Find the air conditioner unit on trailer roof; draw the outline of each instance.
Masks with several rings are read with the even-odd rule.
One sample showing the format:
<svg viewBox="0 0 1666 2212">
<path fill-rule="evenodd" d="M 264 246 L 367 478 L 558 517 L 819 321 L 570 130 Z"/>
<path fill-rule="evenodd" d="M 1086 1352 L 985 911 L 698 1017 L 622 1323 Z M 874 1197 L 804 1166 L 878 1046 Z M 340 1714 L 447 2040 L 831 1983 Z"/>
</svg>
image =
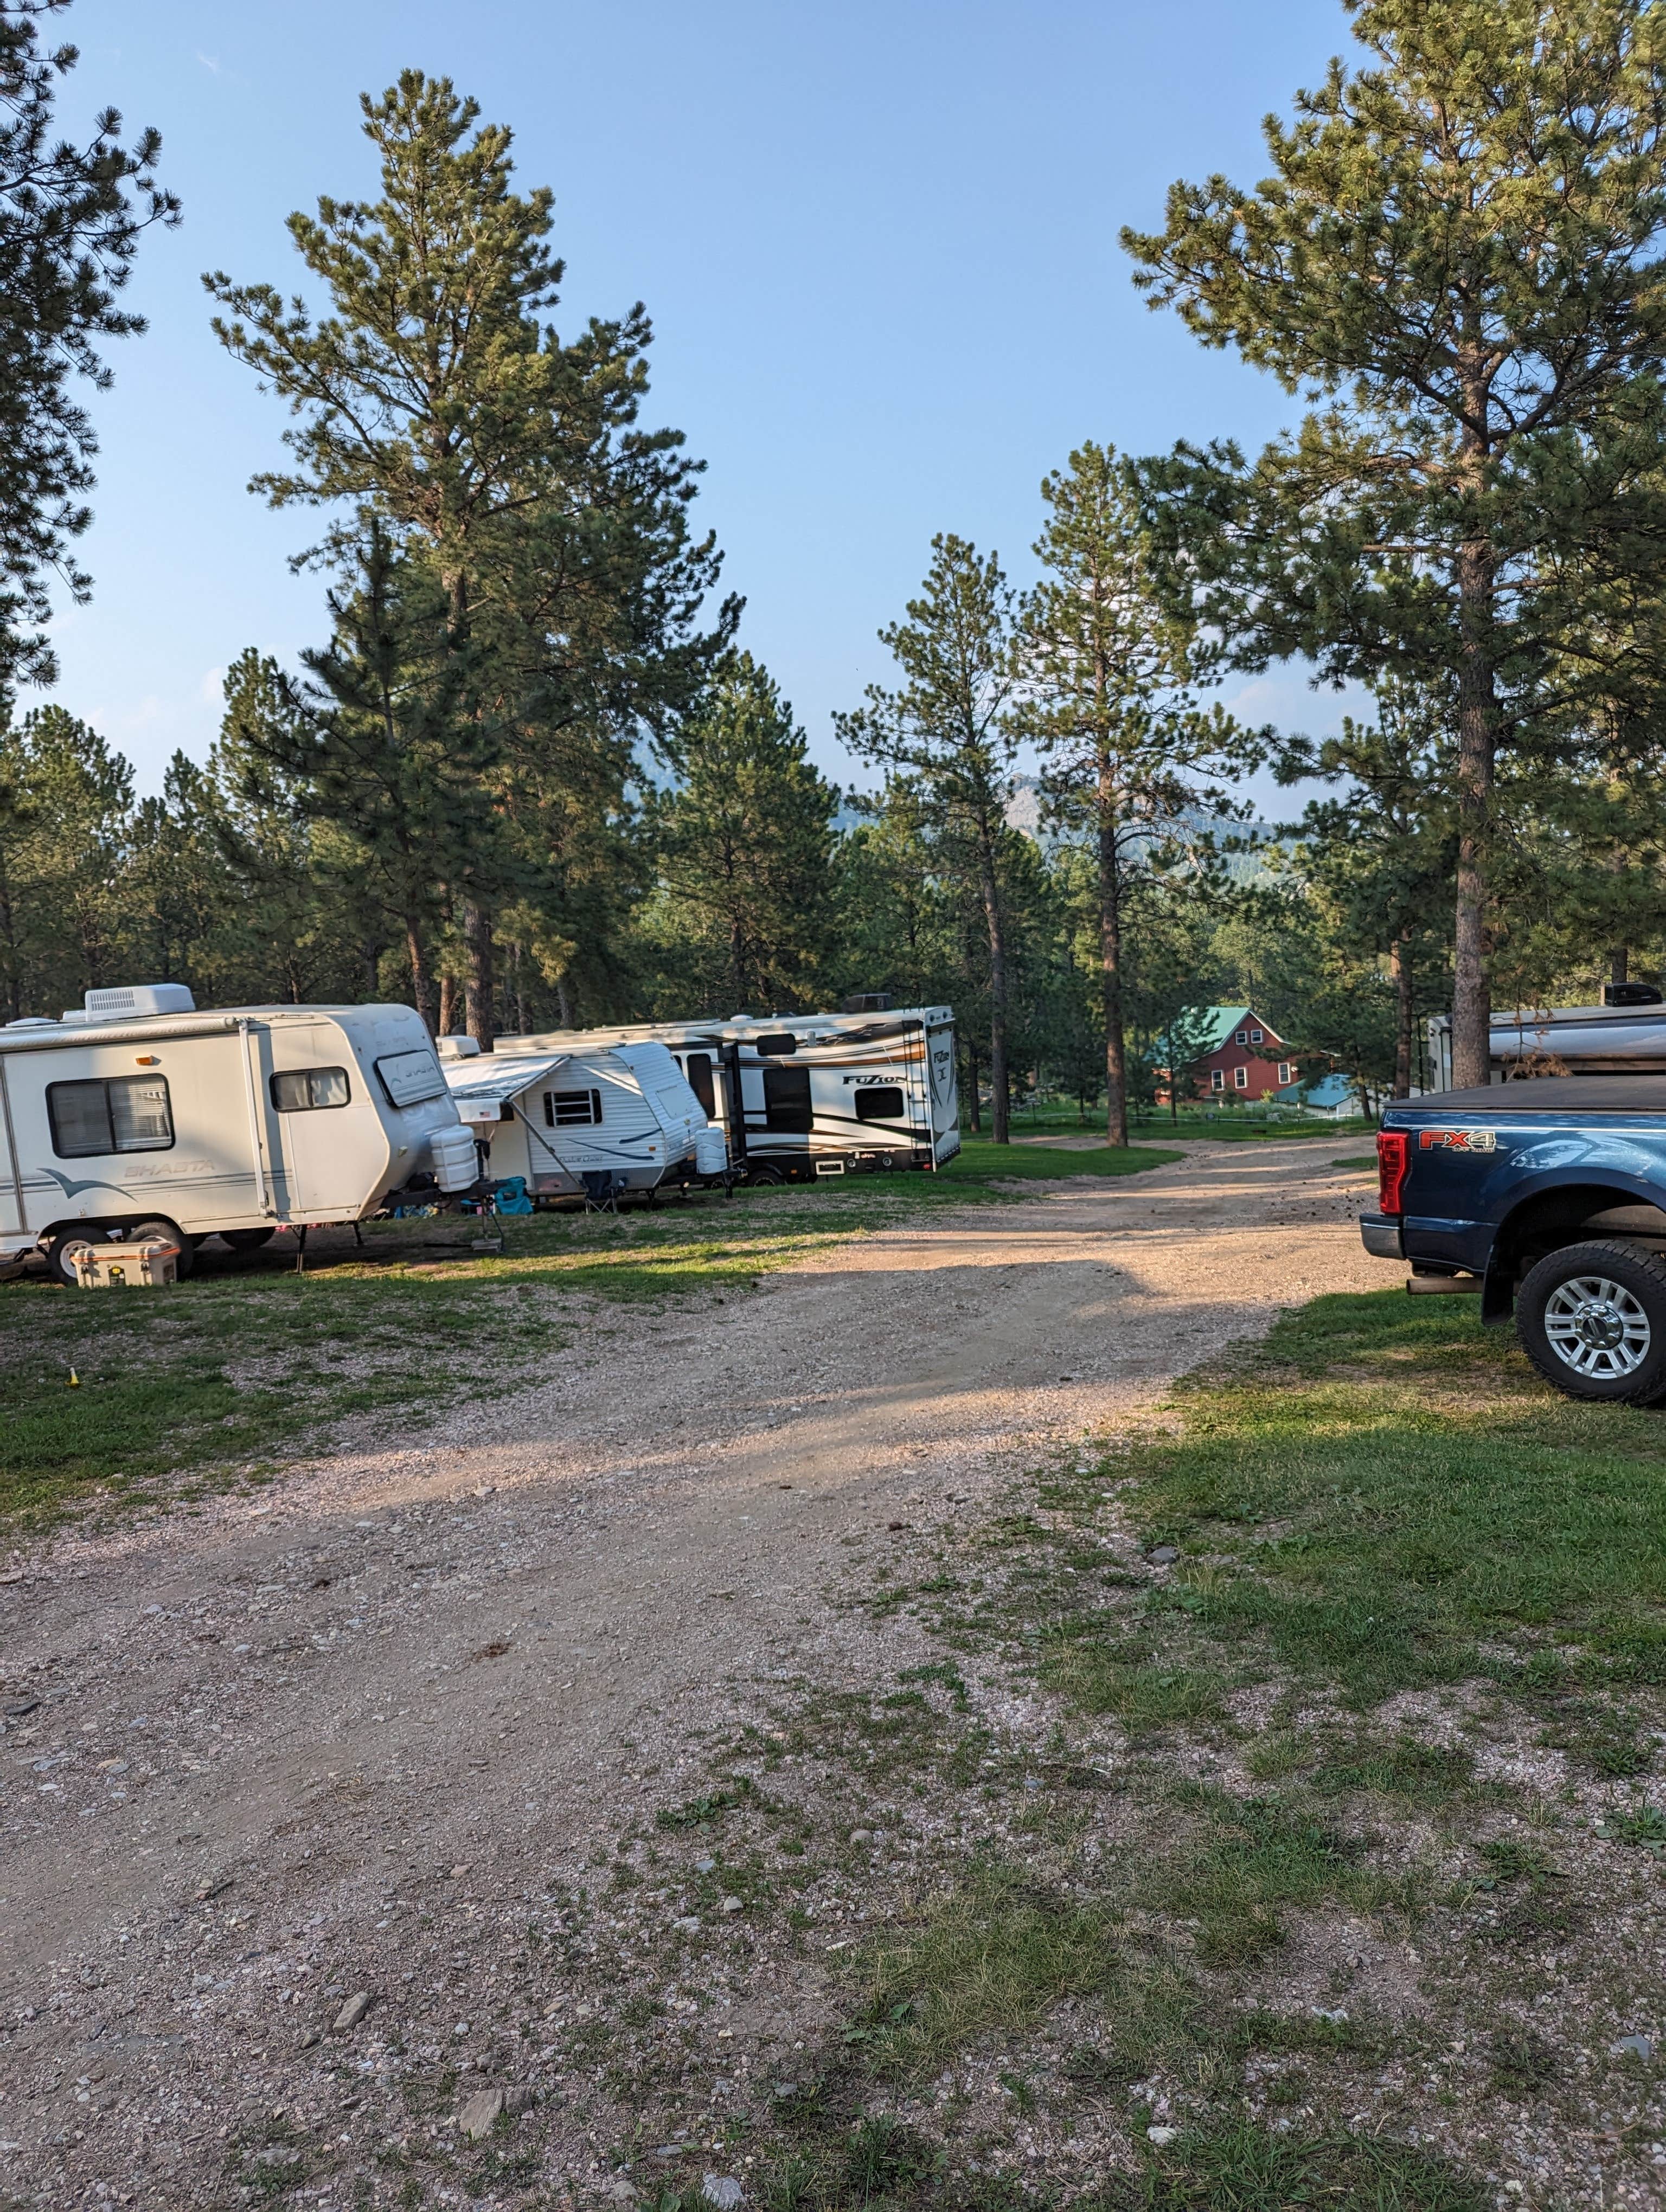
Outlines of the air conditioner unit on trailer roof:
<svg viewBox="0 0 1666 2212">
<path fill-rule="evenodd" d="M 84 1018 L 93 1022 L 140 1018 L 189 1012 L 196 1009 L 191 988 L 179 983 L 155 983 L 121 987 L 111 987 L 88 990 L 84 995 Z"/>
</svg>

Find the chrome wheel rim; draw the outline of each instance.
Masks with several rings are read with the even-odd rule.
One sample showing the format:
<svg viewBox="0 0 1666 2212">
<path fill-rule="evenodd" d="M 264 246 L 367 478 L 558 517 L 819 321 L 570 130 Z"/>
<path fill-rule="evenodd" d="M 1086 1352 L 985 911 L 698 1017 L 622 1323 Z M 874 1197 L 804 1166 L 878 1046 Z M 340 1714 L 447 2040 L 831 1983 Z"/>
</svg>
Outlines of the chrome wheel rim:
<svg viewBox="0 0 1666 2212">
<path fill-rule="evenodd" d="M 1547 1339 L 1558 1358 L 1577 1375 L 1595 1379 L 1621 1379 L 1636 1372 L 1649 1355 L 1653 1334 L 1646 1312 L 1633 1292 L 1610 1278 L 1583 1274 L 1560 1284 L 1547 1301 L 1543 1320 Z"/>
</svg>

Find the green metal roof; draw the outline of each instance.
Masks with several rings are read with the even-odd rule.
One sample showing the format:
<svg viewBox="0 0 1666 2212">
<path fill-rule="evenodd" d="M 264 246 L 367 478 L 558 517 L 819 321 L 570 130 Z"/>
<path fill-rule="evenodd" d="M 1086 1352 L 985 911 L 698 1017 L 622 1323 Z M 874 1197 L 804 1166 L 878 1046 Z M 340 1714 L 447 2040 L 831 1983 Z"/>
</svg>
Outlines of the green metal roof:
<svg viewBox="0 0 1666 2212">
<path fill-rule="evenodd" d="M 1196 1049 L 1199 1055 L 1212 1053 L 1229 1042 L 1237 1028 L 1250 1025 L 1252 1010 L 1246 1006 L 1215 1006 L 1189 1009 L 1183 1018 L 1188 1032 L 1199 1040 Z"/>
</svg>

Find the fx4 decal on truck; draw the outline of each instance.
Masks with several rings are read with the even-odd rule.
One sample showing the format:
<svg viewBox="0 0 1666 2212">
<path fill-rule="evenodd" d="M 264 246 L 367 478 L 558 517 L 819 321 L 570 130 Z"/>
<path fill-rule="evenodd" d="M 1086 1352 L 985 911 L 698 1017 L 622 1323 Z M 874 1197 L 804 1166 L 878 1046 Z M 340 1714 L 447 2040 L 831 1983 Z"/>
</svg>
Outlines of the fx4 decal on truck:
<svg viewBox="0 0 1666 2212">
<path fill-rule="evenodd" d="M 1436 1148 L 1462 1152 L 1491 1152 L 1497 1149 L 1496 1132 L 1489 1129 L 1426 1130 L 1419 1132 L 1419 1150 L 1423 1151 Z"/>
</svg>

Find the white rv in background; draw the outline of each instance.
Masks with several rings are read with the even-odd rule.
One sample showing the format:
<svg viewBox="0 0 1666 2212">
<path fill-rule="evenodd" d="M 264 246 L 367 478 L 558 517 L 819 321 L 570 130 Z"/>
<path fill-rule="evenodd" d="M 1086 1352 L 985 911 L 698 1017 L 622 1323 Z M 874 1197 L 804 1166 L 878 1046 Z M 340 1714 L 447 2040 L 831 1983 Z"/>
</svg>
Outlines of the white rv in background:
<svg viewBox="0 0 1666 2212">
<path fill-rule="evenodd" d="M 458 1112 L 489 1152 L 489 1174 L 496 1180 L 520 1176 L 535 1202 L 581 1195 L 586 1176 L 610 1176 L 623 1190 L 641 1191 L 724 1174 L 727 1149 L 670 1053 L 661 1044 L 646 1043 L 619 1048 L 550 1051 L 532 1038 L 502 1036 L 490 1054 L 482 1054 L 473 1038 L 447 1036 L 439 1040 L 441 1065 Z"/>
<path fill-rule="evenodd" d="M 498 1050 L 581 1051 L 632 1049 L 651 1042 L 668 1050 L 706 1111 L 727 1137 L 732 1172 L 752 1182 L 777 1182 L 868 1171 L 940 1168 L 961 1149 L 952 1010 L 934 1007 L 635 1025 L 499 1041 Z"/>
<path fill-rule="evenodd" d="M 215 1234 L 237 1250 L 262 1244 L 277 1229 L 359 1220 L 418 1177 L 448 1194 L 472 1187 L 478 1175 L 473 1139 L 458 1115 L 425 1028 L 414 1011 L 402 1006 L 263 1006 L 199 1012 L 183 985 L 95 990 L 60 1020 L 26 1019 L 0 1027 L 0 1258 L 13 1260 L 41 1248 L 58 1279 L 73 1282 L 75 1250 L 97 1242 L 160 1235 L 179 1244 L 183 1274 L 198 1244 Z"/>
</svg>

